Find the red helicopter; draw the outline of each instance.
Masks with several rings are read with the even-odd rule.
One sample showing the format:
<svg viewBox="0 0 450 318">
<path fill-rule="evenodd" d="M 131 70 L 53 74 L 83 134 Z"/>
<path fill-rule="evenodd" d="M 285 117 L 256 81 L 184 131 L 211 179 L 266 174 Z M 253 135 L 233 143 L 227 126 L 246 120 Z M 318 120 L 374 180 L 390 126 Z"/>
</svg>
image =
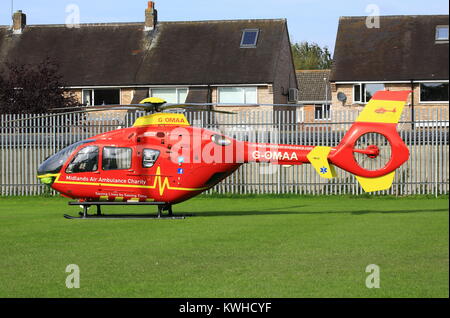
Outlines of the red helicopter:
<svg viewBox="0 0 450 318">
<path fill-rule="evenodd" d="M 280 165 L 291 165 L 312 164 L 321 177 L 332 178 L 336 177 L 335 166 L 354 174 L 366 192 L 385 190 L 392 185 L 395 172 L 409 157 L 409 151 L 397 132 L 396 127 L 410 91 L 377 91 L 339 144 L 334 147 L 255 143 L 235 140 L 215 131 L 192 127 L 182 113 L 168 113 L 163 111 L 176 108 L 193 109 L 207 104 L 169 104 L 158 98 L 147 98 L 138 105 L 119 105 L 119 107 L 134 107 L 157 113 L 138 118 L 132 127 L 110 131 L 76 143 L 62 150 L 45 160 L 38 169 L 38 179 L 65 197 L 79 200 L 68 204 L 83 206 L 80 218 L 97 217 L 114 217 L 101 214 L 100 205 L 158 205 L 158 213 L 155 217 L 184 218 L 172 214 L 172 205 L 185 201 L 211 188 L 237 170 L 241 165 L 251 162 L 262 162 Z M 97 215 L 91 215 L 87 213 L 90 206 L 97 206 Z M 363 164 L 368 157 L 371 165 Z M 163 211 L 168 211 L 168 216 L 163 216 Z"/>
</svg>

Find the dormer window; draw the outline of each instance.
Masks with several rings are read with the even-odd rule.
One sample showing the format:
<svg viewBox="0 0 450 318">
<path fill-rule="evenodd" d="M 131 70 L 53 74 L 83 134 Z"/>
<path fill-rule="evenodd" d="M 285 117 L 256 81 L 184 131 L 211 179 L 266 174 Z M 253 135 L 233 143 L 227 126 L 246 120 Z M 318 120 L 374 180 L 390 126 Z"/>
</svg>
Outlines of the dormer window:
<svg viewBox="0 0 450 318">
<path fill-rule="evenodd" d="M 447 25 L 436 26 L 436 41 L 448 41 L 449 39 L 449 26 Z"/>
<path fill-rule="evenodd" d="M 256 47 L 258 39 L 259 33 L 259 29 L 245 29 L 242 34 L 241 42 L 240 47 L 243 48 L 252 48 Z"/>
</svg>

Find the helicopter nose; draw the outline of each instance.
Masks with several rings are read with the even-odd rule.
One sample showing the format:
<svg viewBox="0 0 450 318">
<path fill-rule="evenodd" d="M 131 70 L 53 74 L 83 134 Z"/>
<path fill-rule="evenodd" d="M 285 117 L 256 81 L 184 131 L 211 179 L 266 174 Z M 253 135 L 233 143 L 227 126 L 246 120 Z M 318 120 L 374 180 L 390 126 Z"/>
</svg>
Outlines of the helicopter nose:
<svg viewBox="0 0 450 318">
<path fill-rule="evenodd" d="M 58 170 L 60 169 L 59 164 L 57 165 L 56 166 L 52 157 L 46 159 L 46 161 L 39 166 L 37 173 L 37 177 L 41 183 L 50 186 L 53 184 L 57 177 L 60 171 Z"/>
<path fill-rule="evenodd" d="M 54 182 L 56 178 L 56 175 L 48 174 L 44 175 L 39 175 L 37 176 L 41 183 L 47 185 L 51 186 Z"/>
</svg>

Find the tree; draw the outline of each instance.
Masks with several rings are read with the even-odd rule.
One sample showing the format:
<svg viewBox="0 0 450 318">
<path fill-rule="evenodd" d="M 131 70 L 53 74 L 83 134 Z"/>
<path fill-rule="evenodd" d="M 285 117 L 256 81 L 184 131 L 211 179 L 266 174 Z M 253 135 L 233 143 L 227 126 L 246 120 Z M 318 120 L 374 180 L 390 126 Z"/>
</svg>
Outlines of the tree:
<svg viewBox="0 0 450 318">
<path fill-rule="evenodd" d="M 314 43 L 309 43 L 306 41 L 301 42 L 292 45 L 292 50 L 295 68 L 304 70 L 319 69 L 327 69 L 331 68 L 332 62 L 331 55 L 327 47 L 321 48 L 318 44 Z"/>
<path fill-rule="evenodd" d="M 12 114 L 25 113 L 41 113 L 54 112 L 49 109 L 64 107 L 72 107 L 79 104 L 73 94 L 65 91 L 64 87 L 66 86 L 63 82 L 61 74 L 59 74 L 59 66 L 48 58 L 34 67 L 29 64 L 25 64 L 5 62 L 0 69 L 4 70 L 0 76 L 0 112 Z"/>
</svg>

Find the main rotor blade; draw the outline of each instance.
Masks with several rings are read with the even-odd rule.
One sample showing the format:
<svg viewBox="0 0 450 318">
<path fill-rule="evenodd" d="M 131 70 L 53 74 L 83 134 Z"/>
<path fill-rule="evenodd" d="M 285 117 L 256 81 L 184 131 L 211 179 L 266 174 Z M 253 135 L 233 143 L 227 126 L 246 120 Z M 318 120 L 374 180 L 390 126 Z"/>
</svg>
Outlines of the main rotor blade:
<svg viewBox="0 0 450 318">
<path fill-rule="evenodd" d="M 223 103 L 178 103 L 180 104 L 172 103 L 167 103 L 162 105 L 158 108 L 163 110 L 166 109 L 177 108 L 194 107 L 215 106 L 231 107 L 250 106 L 258 106 L 258 104 L 245 104 L 237 103 L 233 104 Z"/>
<path fill-rule="evenodd" d="M 130 107 L 142 109 L 147 109 L 152 107 L 153 109 L 153 105 L 145 104 L 117 104 L 113 105 L 105 105 L 85 106 L 83 105 L 71 107 L 53 108 L 48 110 L 61 110 L 78 109 L 82 108 L 89 109 L 89 107 L 93 107 L 97 109 L 105 109 L 103 108 L 109 109 L 125 107 Z"/>
<path fill-rule="evenodd" d="M 157 109 L 162 110 L 174 108 L 197 107 L 207 106 L 224 107 L 249 107 L 270 106 L 280 106 L 299 107 L 303 107 L 303 105 L 301 104 L 267 104 L 255 103 L 251 104 L 243 103 L 181 103 L 177 104 L 167 103 L 162 105 Z"/>
<path fill-rule="evenodd" d="M 94 107 L 98 109 L 112 109 L 126 107 L 133 107 L 128 109 L 138 109 L 148 111 L 162 111 L 170 109 L 176 109 L 178 108 L 185 109 L 189 107 L 190 110 L 194 110 L 194 108 L 207 106 L 214 107 L 247 107 L 270 106 L 288 106 L 301 107 L 304 105 L 298 104 L 261 104 L 227 103 L 173 103 L 155 104 L 146 103 L 142 104 L 120 104 L 112 105 L 78 106 L 73 107 L 53 108 L 49 110 L 67 110 L 83 108 L 90 109 L 87 107 Z M 212 109 L 204 110 L 200 109 L 197 111 L 213 111 Z"/>
<path fill-rule="evenodd" d="M 219 104 L 211 103 L 193 103 L 175 104 L 171 104 L 167 103 L 158 107 L 158 110 L 161 111 L 175 109 L 183 109 L 191 111 L 208 111 L 217 113 L 232 114 L 238 114 L 235 112 L 222 110 L 212 109 L 200 109 L 200 107 L 209 107 L 216 106 Z"/>
<path fill-rule="evenodd" d="M 24 118 L 13 120 L 3 122 L 7 124 L 9 123 L 20 122 L 36 119 L 38 119 L 56 117 L 60 115 L 64 115 L 82 113 L 96 112 L 112 110 L 128 110 L 126 109 L 128 108 L 124 107 L 120 109 L 114 108 L 116 109 L 105 108 L 97 109 L 99 108 L 84 110 L 68 112 L 54 113 L 52 114 L 35 116 Z M 133 109 L 135 108 L 131 108 L 129 109 Z"/>
<path fill-rule="evenodd" d="M 188 107 L 170 107 L 172 108 L 167 108 L 163 110 L 177 110 L 177 109 L 185 111 L 187 111 L 185 110 L 199 112 L 203 111 L 207 111 L 215 113 L 232 114 L 237 114 L 237 112 L 227 111 L 211 109 L 199 109 Z"/>
</svg>

